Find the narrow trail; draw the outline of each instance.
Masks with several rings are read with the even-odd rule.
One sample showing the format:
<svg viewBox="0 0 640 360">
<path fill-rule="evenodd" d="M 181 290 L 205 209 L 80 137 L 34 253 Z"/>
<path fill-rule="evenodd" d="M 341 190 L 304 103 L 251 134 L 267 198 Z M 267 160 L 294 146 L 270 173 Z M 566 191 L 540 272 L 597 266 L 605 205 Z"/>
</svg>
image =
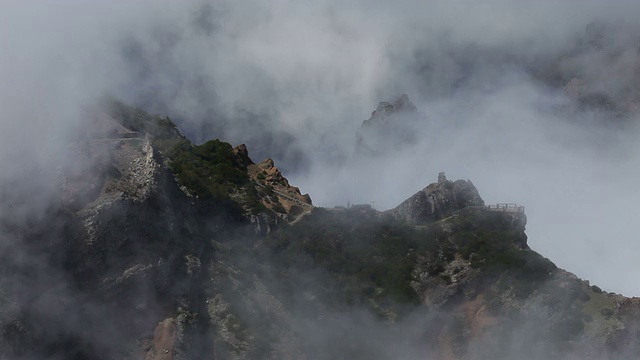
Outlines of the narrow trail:
<svg viewBox="0 0 640 360">
<path fill-rule="evenodd" d="M 276 194 L 286 199 L 299 205 L 311 208 L 315 207 L 311 204 L 306 203 L 300 200 L 290 196 L 286 194 L 272 188 L 270 189 Z M 260 187 L 263 188 L 268 188 L 264 185 L 260 184 L 256 182 L 254 182 L 255 185 Z"/>
</svg>

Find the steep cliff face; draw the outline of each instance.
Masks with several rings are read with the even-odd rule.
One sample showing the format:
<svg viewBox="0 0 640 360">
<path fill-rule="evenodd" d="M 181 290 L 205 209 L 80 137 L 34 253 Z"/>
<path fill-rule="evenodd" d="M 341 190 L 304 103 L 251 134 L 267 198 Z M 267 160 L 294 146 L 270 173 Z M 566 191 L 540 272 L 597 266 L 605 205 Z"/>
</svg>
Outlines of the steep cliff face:
<svg viewBox="0 0 640 360">
<path fill-rule="evenodd" d="M 58 358 L 73 359 L 96 358 L 110 359 L 135 357 L 143 353 L 163 353 L 173 356 L 149 358 L 192 358 L 190 354 L 193 348 L 210 346 L 201 340 L 207 333 L 199 327 L 208 320 L 188 315 L 202 313 L 202 274 L 197 264 L 207 263 L 212 255 L 209 238 L 222 235 L 236 220 L 226 215 L 224 206 L 190 198 L 181 190 L 148 137 L 113 137 L 86 138 L 68 146 L 68 153 L 75 161 L 59 168 L 60 202 L 54 205 L 45 216 L 28 224 L 3 224 L 3 232 L 9 229 L 13 240 L 10 250 L 21 255 L 21 259 L 3 258 L 3 279 L 20 279 L 20 286 L 30 285 L 20 291 L 11 287 L 7 298 L 16 306 L 11 319 L 6 319 L 1 353 L 8 358 Z M 176 323 L 174 347 L 163 349 L 155 348 L 152 329 L 166 316 Z"/>
</svg>

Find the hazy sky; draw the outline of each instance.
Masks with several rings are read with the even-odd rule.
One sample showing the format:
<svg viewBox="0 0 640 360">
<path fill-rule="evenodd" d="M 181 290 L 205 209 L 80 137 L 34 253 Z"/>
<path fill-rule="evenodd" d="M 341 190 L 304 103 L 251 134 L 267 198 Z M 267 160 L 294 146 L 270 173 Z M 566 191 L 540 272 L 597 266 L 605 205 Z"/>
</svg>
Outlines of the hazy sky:
<svg viewBox="0 0 640 360">
<path fill-rule="evenodd" d="M 611 291 L 640 296 L 640 287 L 634 279 L 640 270 L 638 231 L 640 149 L 635 115 L 623 121 L 606 112 L 577 109 L 561 88 L 544 85 L 531 74 L 565 59 L 558 71 L 577 75 L 611 97 L 628 99 L 637 71 L 638 32 L 632 24 L 639 7 L 632 1 L 469 1 L 318 1 L 311 3 L 287 0 L 223 1 L 123 1 L 96 2 L 60 0 L 16 1 L 0 0 L 0 151 L 0 162 L 2 187 L 18 179 L 25 189 L 35 185 L 45 189 L 50 177 L 30 175 L 47 164 L 65 134 L 82 122 L 80 108 L 105 93 L 154 111 L 171 115 L 195 142 L 218 136 L 235 144 L 247 143 L 255 161 L 271 155 L 293 184 L 310 193 L 316 205 L 329 206 L 374 201 L 377 209 L 389 209 L 436 179 L 438 171 L 446 171 L 449 179 L 472 179 L 487 203 L 516 202 L 527 207 L 529 245 L 559 265 Z M 356 131 L 380 101 L 391 99 L 407 92 L 424 117 L 414 130 L 420 140 L 399 153 L 369 160 L 352 158 Z M 587 50 L 573 55 L 578 38 L 585 37 L 587 25 L 595 20 L 614 25 L 604 32 L 604 51 Z"/>
</svg>

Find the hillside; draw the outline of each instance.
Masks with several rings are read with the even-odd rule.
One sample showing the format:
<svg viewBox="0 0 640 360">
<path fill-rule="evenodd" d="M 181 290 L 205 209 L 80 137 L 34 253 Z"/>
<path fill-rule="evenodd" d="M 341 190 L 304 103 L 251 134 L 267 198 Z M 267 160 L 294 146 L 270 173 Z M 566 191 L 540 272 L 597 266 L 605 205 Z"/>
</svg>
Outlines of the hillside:
<svg viewBox="0 0 640 360">
<path fill-rule="evenodd" d="M 2 252 L 0 294 L 0 358 L 17 359 L 517 359 L 582 359 L 624 359 L 635 354 L 640 334 L 640 300 L 606 292 L 558 267 L 528 247 L 523 207 L 487 206 L 470 180 L 449 181 L 444 175 L 392 210 L 382 213 L 362 204 L 344 208 L 318 208 L 284 177 L 271 158 L 254 164 L 246 147 L 213 140 L 194 146 L 167 117 L 155 116 L 110 99 L 91 115 L 100 124 L 79 135 L 66 149 L 73 162 L 60 160 L 58 198 L 43 215 L 21 221 L 2 220 L 0 231 L 15 240 Z"/>
</svg>

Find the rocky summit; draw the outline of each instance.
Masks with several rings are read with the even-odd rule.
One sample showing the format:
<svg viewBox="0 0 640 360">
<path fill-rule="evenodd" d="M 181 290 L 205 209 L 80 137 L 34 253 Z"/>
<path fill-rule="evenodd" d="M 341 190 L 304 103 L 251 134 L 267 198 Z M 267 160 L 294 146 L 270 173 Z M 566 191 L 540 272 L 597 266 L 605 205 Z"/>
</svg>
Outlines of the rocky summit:
<svg viewBox="0 0 640 360">
<path fill-rule="evenodd" d="M 99 125 L 73 137 L 57 165 L 57 199 L 38 216 L 2 218 L 0 235 L 12 239 L 0 254 L 0 359 L 558 359 L 627 359 L 636 357 L 640 340 L 640 300 L 607 292 L 559 268 L 527 245 L 525 208 L 510 204 L 486 205 L 470 180 L 449 181 L 442 172 L 437 180 L 389 211 L 379 212 L 364 204 L 338 208 L 316 208 L 309 197 L 290 184 L 271 158 L 254 164 L 245 145 L 234 146 L 216 139 L 196 146 L 183 136 L 171 120 L 108 99 L 92 117 Z M 368 122 L 381 124 L 398 112 L 415 111 L 405 95 L 393 104 L 381 103 Z M 2 201 L 2 211 L 11 211 L 13 204 Z"/>
<path fill-rule="evenodd" d="M 356 135 L 356 144 L 355 151 L 356 155 L 365 156 L 376 156 L 399 150 L 405 146 L 415 143 L 415 127 L 419 125 L 420 115 L 416 107 L 409 99 L 408 94 L 403 94 L 396 99 L 392 103 L 384 101 L 379 103 L 376 109 L 372 112 L 371 117 L 363 122 Z"/>
<path fill-rule="evenodd" d="M 484 207 L 484 202 L 479 195 L 477 190 L 469 180 L 458 180 L 454 182 L 446 179 L 445 173 L 439 173 L 438 182 L 432 184 L 410 197 L 395 208 L 386 212 L 397 218 L 411 224 L 424 224 L 442 219 L 453 214 L 456 211 L 464 208 L 477 206 Z"/>
</svg>

